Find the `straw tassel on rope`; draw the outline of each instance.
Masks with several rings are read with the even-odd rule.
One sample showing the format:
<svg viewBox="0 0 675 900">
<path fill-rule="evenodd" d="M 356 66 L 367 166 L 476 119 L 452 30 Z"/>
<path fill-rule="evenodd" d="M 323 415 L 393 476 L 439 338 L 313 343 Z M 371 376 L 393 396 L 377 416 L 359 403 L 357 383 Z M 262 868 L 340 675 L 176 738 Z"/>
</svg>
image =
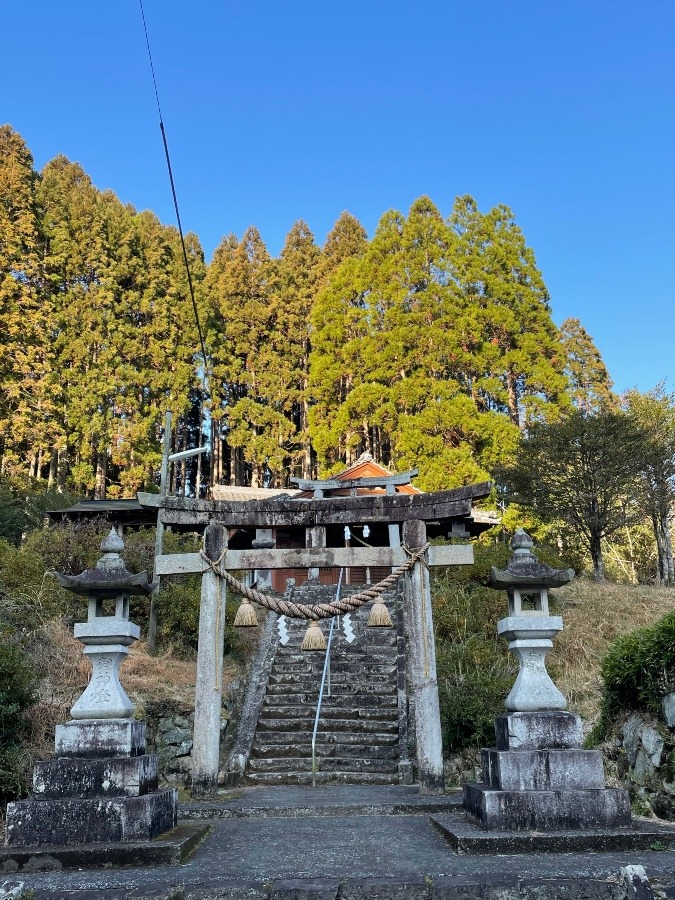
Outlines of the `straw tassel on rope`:
<svg viewBox="0 0 675 900">
<path fill-rule="evenodd" d="M 326 650 L 327 646 L 325 638 L 317 620 L 312 618 L 310 621 L 300 648 L 301 651 L 317 651 Z"/>
<path fill-rule="evenodd" d="M 392 627 L 393 623 L 387 607 L 380 595 L 373 605 L 370 612 L 367 624 L 368 627 Z"/>
<path fill-rule="evenodd" d="M 258 625 L 258 622 L 256 612 L 250 600 L 246 597 L 244 597 L 237 611 L 234 622 L 234 627 L 254 627 Z"/>
</svg>

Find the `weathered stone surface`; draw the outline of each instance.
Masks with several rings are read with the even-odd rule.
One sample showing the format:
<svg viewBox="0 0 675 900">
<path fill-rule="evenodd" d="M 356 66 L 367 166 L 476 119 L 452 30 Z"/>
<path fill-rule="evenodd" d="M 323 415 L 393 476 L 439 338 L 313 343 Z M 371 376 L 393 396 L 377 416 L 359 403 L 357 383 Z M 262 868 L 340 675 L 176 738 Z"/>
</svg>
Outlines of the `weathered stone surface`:
<svg viewBox="0 0 675 900">
<path fill-rule="evenodd" d="M 137 868 L 155 865 L 180 865 L 188 859 L 209 830 L 209 826 L 198 823 L 181 823 L 165 836 L 149 841 L 114 843 L 82 844 L 72 846 L 16 847 L 0 848 L 0 869 L 3 873 L 18 872 L 22 873 L 66 869 L 89 869 L 127 866 Z M 121 896 L 129 896 L 126 890 Z M 0 897 L 6 896 L 0 890 Z M 102 896 L 99 891 L 97 898 Z"/>
<path fill-rule="evenodd" d="M 274 882 L 268 896 L 270 900 L 337 900 L 340 888 L 340 882 L 336 879 L 327 879 L 317 878 L 308 883 L 308 879 L 280 879 Z"/>
<path fill-rule="evenodd" d="M 566 699 L 554 684 L 546 669 L 545 662 L 546 655 L 552 647 L 552 639 L 563 627 L 561 616 L 530 615 L 520 614 L 508 617 L 499 621 L 497 627 L 498 633 L 509 641 L 509 649 L 519 661 L 519 671 L 515 682 L 505 702 L 507 710 L 523 712 L 545 710 L 564 710 L 567 705 Z"/>
<path fill-rule="evenodd" d="M 580 749 L 584 740 L 580 716 L 561 711 L 539 711 L 537 712 L 514 712 L 497 716 L 495 722 L 496 750 Z"/>
<path fill-rule="evenodd" d="M 643 866 L 639 865 L 628 865 L 621 869 L 621 874 L 626 890 L 626 894 L 627 900 L 653 900 L 654 896 L 652 889 Z"/>
<path fill-rule="evenodd" d="M 662 699 L 662 711 L 667 725 L 671 728 L 675 728 L 675 693 L 666 694 Z"/>
<path fill-rule="evenodd" d="M 56 726 L 55 753 L 56 757 L 100 757 L 139 756 L 145 753 L 146 737 L 146 727 L 145 722 L 129 719 L 112 719 L 103 721 L 72 721 Z"/>
<path fill-rule="evenodd" d="M 631 780 L 636 784 L 643 786 L 655 783 L 658 779 L 658 769 L 662 761 L 665 744 L 663 737 L 655 728 L 648 724 L 637 714 L 632 714 L 623 726 L 623 746 L 626 756 L 626 760 L 631 770 Z"/>
<path fill-rule="evenodd" d="M 141 796 L 157 789 L 158 781 L 158 771 L 157 756 L 153 754 L 133 757 L 122 757 L 103 759 L 60 758 L 36 762 L 33 778 L 33 791 L 35 796 L 42 799 Z"/>
<path fill-rule="evenodd" d="M 483 828 L 502 831 L 519 830 L 558 831 L 556 830 L 626 827 L 630 824 L 630 805 L 628 792 L 619 789 L 547 791 L 499 791 L 482 784 L 464 785 L 464 810 Z"/>
<path fill-rule="evenodd" d="M 506 791 L 559 790 L 601 790 L 605 787 L 602 752 L 594 750 L 578 750 L 499 751 L 494 749 L 483 749 L 482 754 L 483 782 L 488 786 Z"/>
<path fill-rule="evenodd" d="M 661 735 L 655 729 L 650 726 L 646 726 L 642 729 L 641 736 L 641 742 L 645 753 L 654 767 L 660 766 L 664 745 L 664 741 Z"/>
<path fill-rule="evenodd" d="M 487 830 L 456 811 L 430 815 L 431 822 L 437 830 L 448 842 L 452 850 L 465 854 L 476 854 L 481 856 L 553 853 L 615 852 L 649 850 L 656 844 L 668 849 L 675 849 L 675 831 L 672 827 L 652 822 L 631 823 L 629 827 L 554 830 L 548 831 L 512 830 Z"/>
<path fill-rule="evenodd" d="M 430 885 L 423 879 L 412 879 L 404 883 L 393 881 L 391 879 L 366 878 L 362 879 L 351 879 L 343 883 L 340 894 L 340 900 L 381 900 L 429 900 L 431 893 Z"/>
<path fill-rule="evenodd" d="M 72 845 L 149 840 L 175 827 L 177 818 L 177 793 L 173 788 L 137 797 L 37 800 L 27 800 L 10 803 L 7 808 L 6 829 L 6 845 L 11 846 Z"/>
</svg>

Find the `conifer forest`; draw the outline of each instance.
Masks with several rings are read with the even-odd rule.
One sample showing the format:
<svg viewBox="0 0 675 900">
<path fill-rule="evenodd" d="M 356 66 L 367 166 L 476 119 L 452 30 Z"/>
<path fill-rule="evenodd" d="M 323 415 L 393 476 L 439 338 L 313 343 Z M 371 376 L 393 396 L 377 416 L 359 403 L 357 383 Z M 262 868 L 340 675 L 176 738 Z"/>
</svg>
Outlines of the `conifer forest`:
<svg viewBox="0 0 675 900">
<path fill-rule="evenodd" d="M 147 211 L 139 212 L 107 190 L 98 190 L 81 166 L 59 155 L 36 172 L 29 147 L 9 125 L 0 128 L 0 306 L 2 317 L 0 464 L 3 477 L 22 473 L 94 498 L 129 496 L 157 482 L 165 411 L 173 413 L 175 450 L 209 444 L 211 452 L 176 469 L 172 491 L 202 495 L 209 483 L 284 487 L 292 475 L 325 477 L 366 452 L 396 471 L 418 466 L 422 489 L 442 489 L 484 479 L 509 459 L 527 422 L 556 420 L 566 408 L 592 406 L 610 394 L 611 382 L 596 347 L 578 320 L 569 319 L 559 329 L 552 320 L 548 292 L 532 251 L 506 205 L 480 212 L 471 196 L 458 197 L 450 211 L 440 211 L 429 197 L 419 197 L 407 213 L 385 211 L 371 239 L 356 218 L 344 211 L 320 247 L 304 220 L 293 222 L 278 258 L 272 257 L 255 225 L 240 236 L 227 233 L 207 264 L 197 234 L 187 234 L 187 250 L 208 361 L 204 369 L 178 233 Z"/>
</svg>

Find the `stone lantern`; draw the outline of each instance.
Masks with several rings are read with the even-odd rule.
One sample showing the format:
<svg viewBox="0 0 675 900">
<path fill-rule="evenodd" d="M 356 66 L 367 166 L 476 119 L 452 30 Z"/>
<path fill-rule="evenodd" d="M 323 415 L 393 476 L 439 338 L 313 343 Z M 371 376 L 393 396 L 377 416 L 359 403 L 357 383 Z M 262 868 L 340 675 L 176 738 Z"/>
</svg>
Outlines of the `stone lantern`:
<svg viewBox="0 0 675 900">
<path fill-rule="evenodd" d="M 17 848 L 148 841 L 176 826 L 177 796 L 175 789 L 158 790 L 158 763 L 156 754 L 145 754 L 145 723 L 132 718 L 135 709 L 119 681 L 119 668 L 131 645 L 140 636 L 140 628 L 129 620 L 129 596 L 150 594 L 147 573 L 130 574 L 120 555 L 125 545 L 113 528 L 100 545 L 103 555 L 94 567 L 77 576 L 56 575 L 62 587 L 88 598 L 88 621 L 74 625 L 74 634 L 84 645 L 84 652 L 93 666 L 89 685 L 71 709 L 72 720 L 56 727 L 55 758 L 35 764 L 32 798 L 7 805 L 6 845 Z"/>
<path fill-rule="evenodd" d="M 568 584 L 574 577 L 574 569 L 558 570 L 538 561 L 532 551 L 533 541 L 522 529 L 517 529 L 511 543 L 513 554 L 505 571 L 491 568 L 490 587 L 507 590 L 509 615 L 498 622 L 498 634 L 509 640 L 509 649 L 519 660 L 519 674 L 505 704 L 508 711 L 529 712 L 539 710 L 564 710 L 567 705 L 565 698 L 552 681 L 546 669 L 545 658 L 552 646 L 552 640 L 563 628 L 562 617 L 549 615 L 548 589 Z"/>
<path fill-rule="evenodd" d="M 119 666 L 128 653 L 128 647 L 140 637 L 140 627 L 129 620 L 129 598 L 133 595 L 149 595 L 150 589 L 146 572 L 134 575 L 128 571 L 120 555 L 125 545 L 113 528 L 100 544 L 103 555 L 94 567 L 76 576 L 56 575 L 60 584 L 67 589 L 88 598 L 87 622 L 74 624 L 74 635 L 85 646 L 84 653 L 93 665 L 90 683 L 71 709 L 72 720 L 128 719 L 133 715 L 134 707 L 119 681 Z"/>
<path fill-rule="evenodd" d="M 546 671 L 545 660 L 555 635 L 563 629 L 562 617 L 549 615 L 548 589 L 569 583 L 575 575 L 572 569 L 558 570 L 539 562 L 533 552 L 532 539 L 520 528 L 514 535 L 511 545 L 513 553 L 505 570 L 491 569 L 490 586 L 507 591 L 509 615 L 498 623 L 498 633 L 509 641 L 509 648 L 519 660 L 519 673 L 505 704 L 508 713 L 495 717 L 495 747 L 482 749 L 482 783 L 465 785 L 463 805 L 468 818 L 487 830 L 510 831 L 553 831 L 620 827 L 630 825 L 630 806 L 628 791 L 605 787 L 602 755 L 600 751 L 582 749 L 583 737 L 580 716 L 565 711 L 567 702 Z"/>
</svg>

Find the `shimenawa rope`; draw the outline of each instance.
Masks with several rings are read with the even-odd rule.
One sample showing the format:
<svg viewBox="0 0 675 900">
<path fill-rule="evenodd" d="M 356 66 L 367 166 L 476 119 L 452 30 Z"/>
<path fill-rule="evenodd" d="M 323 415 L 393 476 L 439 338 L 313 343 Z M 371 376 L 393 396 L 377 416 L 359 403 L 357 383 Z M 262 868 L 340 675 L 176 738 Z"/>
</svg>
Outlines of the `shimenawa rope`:
<svg viewBox="0 0 675 900">
<path fill-rule="evenodd" d="M 403 565 L 397 567 L 384 579 L 375 585 L 350 596 L 327 603 L 309 605 L 290 601 L 262 593 L 241 583 L 225 569 L 221 568 L 227 554 L 226 547 L 216 561 L 211 560 L 204 551 L 200 551 L 202 557 L 216 574 L 223 578 L 230 586 L 249 600 L 277 613 L 291 618 L 308 619 L 328 618 L 354 611 L 369 601 L 376 598 L 396 582 L 401 575 L 408 571 L 418 562 L 424 562 L 423 557 L 430 545 L 427 541 L 424 546 L 416 549 L 402 548 L 409 557 Z"/>
</svg>

